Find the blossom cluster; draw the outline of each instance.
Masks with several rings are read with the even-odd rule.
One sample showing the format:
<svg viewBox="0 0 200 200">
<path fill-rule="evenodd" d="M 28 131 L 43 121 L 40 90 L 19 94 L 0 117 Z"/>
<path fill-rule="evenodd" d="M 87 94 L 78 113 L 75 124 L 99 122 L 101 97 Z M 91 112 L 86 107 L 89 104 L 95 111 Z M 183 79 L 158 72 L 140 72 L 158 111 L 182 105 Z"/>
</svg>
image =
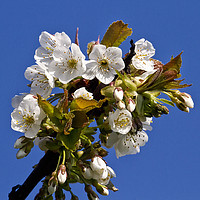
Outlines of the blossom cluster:
<svg viewBox="0 0 200 200">
<path fill-rule="evenodd" d="M 148 136 L 146 132 L 152 130 L 151 124 L 154 117 L 159 117 L 163 114 L 168 114 L 169 110 L 163 104 L 175 105 L 182 111 L 189 112 L 189 108 L 193 108 L 194 104 L 190 95 L 177 90 L 188 86 L 187 84 L 181 85 L 181 81 L 176 79 L 180 77 L 180 65 L 181 59 L 180 54 L 164 65 L 158 60 L 151 58 L 156 54 L 152 43 L 143 38 L 136 42 L 130 41 L 131 47 L 129 52 L 123 56 L 122 50 L 118 47 L 124 38 L 120 38 L 112 45 L 113 39 L 106 36 L 100 41 L 88 43 L 87 57 L 82 53 L 78 41 L 78 31 L 74 44 L 65 32 L 52 35 L 44 30 L 39 37 L 40 46 L 34 53 L 35 64 L 27 68 L 24 75 L 27 80 L 31 81 L 30 88 L 30 93 L 24 93 L 15 96 L 12 100 L 13 111 L 11 115 L 11 126 L 13 130 L 25 133 L 15 143 L 14 147 L 19 149 L 16 156 L 20 159 L 28 155 L 35 144 L 43 151 L 53 151 L 60 154 L 56 169 L 45 180 L 43 186 L 46 192 L 37 194 L 42 198 L 46 197 L 63 189 L 69 191 L 72 195 L 72 200 L 76 197 L 70 189 L 69 184 L 77 182 L 85 184 L 85 190 L 89 199 L 99 199 L 98 195 L 93 191 L 92 186 L 102 195 L 109 195 L 108 190 L 117 191 L 110 179 L 117 176 L 113 169 L 106 164 L 105 159 L 108 153 L 105 147 L 109 149 L 114 146 L 117 158 L 127 155 L 139 153 L 141 147 L 148 143 Z M 123 22 L 119 21 L 113 23 L 106 34 L 118 29 L 118 25 Z M 166 94 L 170 100 L 157 97 L 162 93 Z M 62 92 L 53 94 L 52 92 L 55 87 L 59 88 Z M 93 134 L 99 134 L 100 141 L 95 141 Z M 128 37 L 131 29 L 128 28 L 124 30 Z"/>
</svg>

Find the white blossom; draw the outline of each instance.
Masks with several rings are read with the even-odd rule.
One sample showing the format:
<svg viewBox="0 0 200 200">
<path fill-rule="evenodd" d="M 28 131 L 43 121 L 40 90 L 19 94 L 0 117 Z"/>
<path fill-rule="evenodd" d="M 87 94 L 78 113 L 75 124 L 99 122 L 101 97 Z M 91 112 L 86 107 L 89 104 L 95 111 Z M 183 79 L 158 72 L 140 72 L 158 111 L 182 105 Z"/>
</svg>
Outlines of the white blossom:
<svg viewBox="0 0 200 200">
<path fill-rule="evenodd" d="M 130 112 L 128 110 L 124 109 L 120 110 L 118 109 L 113 113 L 114 112 L 109 112 L 109 123 L 111 127 L 112 131 L 117 132 L 121 134 L 126 134 L 131 130 L 132 124 L 132 116 Z"/>
<path fill-rule="evenodd" d="M 89 100 L 93 99 L 93 94 L 89 92 L 84 88 L 86 87 L 82 87 L 78 89 L 74 92 L 73 96 L 74 98 L 74 99 L 82 97 L 84 99 Z"/>
<path fill-rule="evenodd" d="M 85 57 L 82 53 L 78 45 L 77 45 L 73 43 L 71 45 L 71 52 L 70 49 L 63 46 L 57 47 L 54 49 L 53 56 L 54 59 L 48 67 L 49 71 L 54 77 L 60 79 L 58 80 L 64 84 L 65 84 L 69 82 L 73 79 L 79 76 L 82 76 L 84 73 L 86 69 L 85 62 Z"/>
<path fill-rule="evenodd" d="M 139 153 L 140 151 L 140 146 L 144 146 L 145 144 L 148 140 L 148 136 L 144 130 L 152 130 L 152 128 L 150 125 L 151 121 L 152 123 L 152 118 L 146 117 L 142 117 L 144 118 L 140 118 L 140 119 L 142 123 L 143 130 L 141 131 L 133 132 L 129 132 L 126 134 L 121 134 L 114 132 L 112 132 L 108 138 L 106 144 L 104 145 L 108 148 L 110 148 L 113 146 L 114 146 L 117 158 L 127 155 Z"/>
<path fill-rule="evenodd" d="M 129 133 L 124 135 L 120 134 L 118 134 L 114 132 L 111 133 L 111 138 L 110 136 L 107 142 L 110 146 L 108 147 L 112 147 L 113 144 L 116 152 L 117 159 L 118 158 L 122 156 L 139 153 L 140 151 L 140 146 L 144 146 L 145 144 L 148 140 L 148 135 L 143 131 L 139 131 L 135 134 L 133 134 Z M 116 138 L 112 141 L 110 140 L 114 138 Z"/>
<path fill-rule="evenodd" d="M 113 169 L 106 165 L 105 161 L 101 158 L 97 156 L 95 156 L 91 161 L 89 167 L 85 167 L 83 170 L 82 175 L 83 173 L 84 178 L 89 179 L 95 179 L 97 180 L 99 184 L 103 185 L 107 185 L 112 177 L 116 177 L 116 175 Z"/>
<path fill-rule="evenodd" d="M 24 97 L 20 103 L 17 101 L 21 98 L 14 98 L 12 104 L 16 105 L 19 104 L 14 110 L 11 114 L 12 122 L 11 120 L 11 125 L 12 129 L 17 131 L 25 133 L 25 137 L 30 138 L 34 138 L 37 134 L 40 128 L 41 121 L 45 118 L 45 114 L 41 108 L 39 106 L 37 100 L 33 95 L 29 94 L 25 96 Z M 17 102 L 14 101 L 16 100 Z"/>
<path fill-rule="evenodd" d="M 33 65 L 33 66 L 27 68 L 25 72 L 25 78 L 31 81 L 32 81 L 31 88 L 31 89 L 30 93 L 35 95 L 38 94 L 46 98 L 51 94 L 53 88 L 55 87 L 54 80 L 53 76 L 48 72 L 47 67 L 43 64 L 39 62 L 37 62 L 37 65 Z"/>
<path fill-rule="evenodd" d="M 98 44 L 93 47 L 92 51 L 89 55 L 90 63 L 89 61 L 86 65 L 87 68 L 85 73 L 83 76 L 83 78 L 91 80 L 95 78 L 95 77 L 100 81 L 105 84 L 108 84 L 114 79 L 116 72 L 115 70 L 122 71 L 120 70 L 124 69 L 125 65 L 122 59 L 122 52 L 120 48 L 116 47 L 110 47 L 106 48 L 106 46 Z"/>
<path fill-rule="evenodd" d="M 132 63 L 135 68 L 139 70 L 144 70 L 145 72 L 137 78 L 144 79 L 149 75 L 155 72 L 156 71 L 154 68 L 154 63 L 151 59 L 152 55 L 153 57 L 155 53 L 155 50 L 152 44 L 148 41 L 143 38 L 141 39 L 135 43 L 135 51 L 136 55 L 132 57 Z"/>
<path fill-rule="evenodd" d="M 35 60 L 39 61 L 45 64 L 49 64 L 53 59 L 53 53 L 55 48 L 58 47 L 64 47 L 69 48 L 71 44 L 71 41 L 69 37 L 64 32 L 60 33 L 55 33 L 55 35 L 52 35 L 45 31 L 43 32 L 42 32 L 39 38 L 39 40 L 41 47 L 40 47 L 36 50 L 34 58 L 35 58 Z"/>
</svg>

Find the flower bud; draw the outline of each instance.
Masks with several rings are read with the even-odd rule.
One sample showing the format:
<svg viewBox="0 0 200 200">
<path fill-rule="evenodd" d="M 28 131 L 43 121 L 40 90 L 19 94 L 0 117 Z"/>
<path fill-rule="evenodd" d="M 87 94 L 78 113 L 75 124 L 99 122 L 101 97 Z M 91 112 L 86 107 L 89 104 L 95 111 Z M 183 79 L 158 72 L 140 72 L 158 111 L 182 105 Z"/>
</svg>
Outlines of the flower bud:
<svg viewBox="0 0 200 200">
<path fill-rule="evenodd" d="M 125 105 L 123 101 L 118 101 L 117 104 L 116 104 L 119 109 L 125 109 Z"/>
<path fill-rule="evenodd" d="M 105 196 L 109 195 L 109 191 L 108 191 L 107 187 L 104 186 L 99 184 L 96 184 L 95 186 L 97 191 L 102 195 L 106 195 Z"/>
<path fill-rule="evenodd" d="M 65 165 L 61 164 L 59 167 L 58 175 L 56 176 L 58 176 L 58 180 L 60 184 L 64 184 L 67 178 L 67 174 Z"/>
<path fill-rule="evenodd" d="M 49 186 L 48 185 L 48 190 L 49 194 L 52 194 L 56 192 L 57 186 L 55 182 L 53 181 L 52 180 Z"/>
<path fill-rule="evenodd" d="M 123 93 L 124 95 L 122 88 L 119 87 L 114 89 L 114 94 L 113 92 L 114 97 L 117 101 L 121 101 L 123 98 Z"/>
<path fill-rule="evenodd" d="M 186 93 L 181 93 L 181 97 L 183 98 L 185 103 L 187 107 L 192 108 L 194 107 L 194 103 L 191 97 L 192 96 Z"/>
<path fill-rule="evenodd" d="M 82 175 L 83 175 L 85 179 L 89 179 L 93 178 L 93 174 L 92 170 L 88 167 L 83 167 L 82 171 Z"/>
<path fill-rule="evenodd" d="M 29 140 L 26 140 L 25 136 L 21 136 L 23 137 L 18 138 L 15 143 L 14 146 L 15 149 L 19 149 L 26 145 L 28 141 Z"/>
<path fill-rule="evenodd" d="M 128 104 L 127 109 L 131 112 L 133 112 L 135 110 L 136 104 L 130 97 L 128 100 Z"/>
</svg>

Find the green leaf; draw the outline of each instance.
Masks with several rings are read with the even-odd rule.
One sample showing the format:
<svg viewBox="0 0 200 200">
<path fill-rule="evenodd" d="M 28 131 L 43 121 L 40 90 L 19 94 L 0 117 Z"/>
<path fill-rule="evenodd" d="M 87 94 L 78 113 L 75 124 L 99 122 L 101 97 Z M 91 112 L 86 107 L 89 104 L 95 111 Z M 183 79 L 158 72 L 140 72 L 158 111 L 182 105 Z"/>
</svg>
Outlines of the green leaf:
<svg viewBox="0 0 200 200">
<path fill-rule="evenodd" d="M 73 118 L 72 125 L 72 127 L 75 128 L 81 128 L 85 126 L 89 121 L 89 119 L 84 111 L 75 111 L 72 113 L 76 116 Z"/>
<path fill-rule="evenodd" d="M 113 98 L 113 95 L 115 87 L 113 86 L 107 86 L 101 89 L 101 94 L 109 98 Z"/>
<path fill-rule="evenodd" d="M 174 103 L 172 101 L 165 99 L 162 98 L 158 100 L 166 104 L 170 105 L 174 107 Z"/>
<path fill-rule="evenodd" d="M 51 141 L 47 141 L 45 146 L 49 149 L 49 150 L 54 151 L 58 150 L 61 146 L 62 145 L 58 144 L 58 142 L 54 141 L 49 142 Z"/>
<path fill-rule="evenodd" d="M 70 107 L 70 109 L 72 112 L 77 111 L 84 111 L 86 113 L 91 110 L 96 108 L 100 108 L 102 105 L 106 100 L 107 99 L 100 100 L 99 102 L 93 99 L 92 100 L 88 100 L 84 99 L 81 97 L 80 98 L 74 99 L 71 104 Z"/>
<path fill-rule="evenodd" d="M 39 94 L 38 97 L 38 103 L 41 108 L 42 108 L 45 113 L 50 119 L 58 128 L 62 128 L 61 124 L 59 120 L 60 119 L 64 118 L 63 117 L 59 110 L 50 103 L 44 99 L 42 99 L 42 98 Z"/>
<path fill-rule="evenodd" d="M 72 150 L 76 150 L 76 144 L 78 141 L 80 137 L 81 131 L 81 129 L 75 129 L 71 130 L 71 131 L 69 135 L 66 135 L 63 133 L 60 134 L 57 139 L 59 139 L 65 147 L 66 148 Z"/>
<path fill-rule="evenodd" d="M 101 42 L 101 44 L 105 45 L 107 47 L 111 47 L 113 46 L 118 47 L 126 38 L 132 34 L 132 29 L 130 28 L 128 28 L 128 24 L 124 24 L 124 22 L 120 20 L 120 21 L 113 22 L 109 27 L 103 38 Z"/>
</svg>

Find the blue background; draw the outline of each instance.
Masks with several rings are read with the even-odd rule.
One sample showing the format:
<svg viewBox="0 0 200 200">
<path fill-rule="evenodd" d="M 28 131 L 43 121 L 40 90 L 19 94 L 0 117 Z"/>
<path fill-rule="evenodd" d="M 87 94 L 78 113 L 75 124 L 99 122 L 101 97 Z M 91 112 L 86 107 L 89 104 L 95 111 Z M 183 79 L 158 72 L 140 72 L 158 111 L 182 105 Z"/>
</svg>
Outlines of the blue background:
<svg viewBox="0 0 200 200">
<path fill-rule="evenodd" d="M 45 30 L 51 33 L 65 31 L 73 41 L 75 34 L 76 27 L 80 28 L 79 37 L 81 49 L 85 55 L 87 42 L 97 39 L 99 34 L 102 38 L 108 27 L 113 21 L 122 20 L 133 28 L 133 34 L 121 46 L 124 55 L 129 49 L 129 39 L 136 41 L 143 37 L 153 43 L 156 50 L 155 58 L 160 60 L 164 63 L 168 62 L 172 55 L 176 56 L 183 50 L 183 66 L 181 72 L 187 83 L 192 83 L 193 87 L 183 89 L 192 95 L 196 107 L 188 114 L 171 107 L 169 115 L 153 120 L 153 131 L 148 132 L 149 142 L 142 148 L 140 154 L 124 157 L 117 159 L 112 149 L 106 160 L 115 171 L 118 177 L 112 180 L 119 189 L 117 193 L 111 192 L 108 197 L 100 197 L 100 199 L 106 199 L 119 200 L 123 199 L 134 200 L 181 200 L 200 199 L 200 157 L 199 107 L 199 79 L 200 65 L 199 61 L 200 55 L 200 14 L 199 10 L 200 0 L 170 0 L 166 1 L 150 0 L 114 0 L 89 1 L 45 0 L 7 0 L 0 3 L 0 35 L 1 87 L 0 103 L 1 115 L 1 149 L 0 153 L 1 163 L 0 199 L 5 200 L 12 187 L 18 184 L 22 184 L 32 169 L 31 167 L 37 163 L 44 154 L 36 146 L 27 158 L 17 160 L 15 156 L 17 151 L 12 147 L 15 141 L 21 134 L 12 130 L 10 126 L 11 101 L 13 96 L 21 92 L 29 92 L 28 83 L 23 74 L 26 68 L 34 63 L 34 51 L 39 45 L 38 38 L 41 32 Z M 72 187 L 74 193 L 78 195 L 81 200 L 87 199 L 82 185 L 77 184 Z M 32 200 L 39 189 L 40 184 L 29 196 L 27 200 Z M 69 194 L 66 199 L 70 199 Z"/>
</svg>

